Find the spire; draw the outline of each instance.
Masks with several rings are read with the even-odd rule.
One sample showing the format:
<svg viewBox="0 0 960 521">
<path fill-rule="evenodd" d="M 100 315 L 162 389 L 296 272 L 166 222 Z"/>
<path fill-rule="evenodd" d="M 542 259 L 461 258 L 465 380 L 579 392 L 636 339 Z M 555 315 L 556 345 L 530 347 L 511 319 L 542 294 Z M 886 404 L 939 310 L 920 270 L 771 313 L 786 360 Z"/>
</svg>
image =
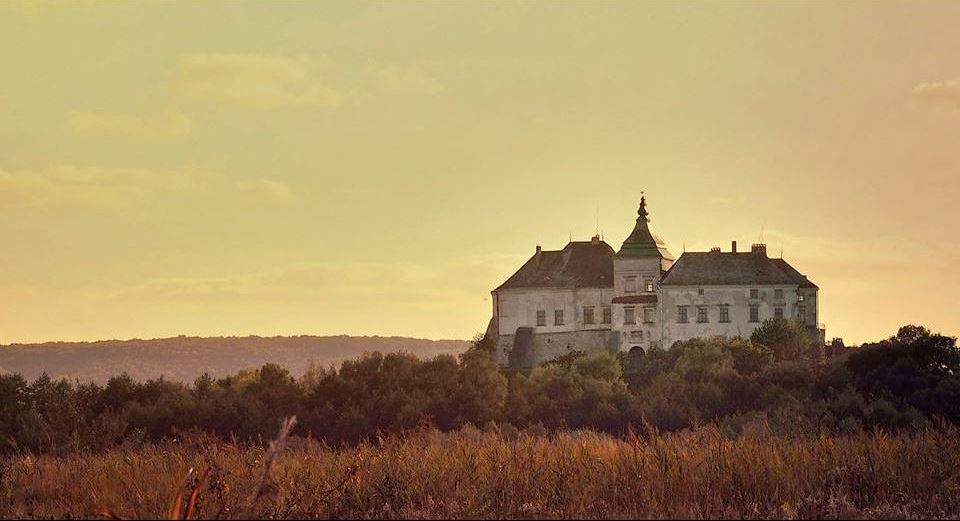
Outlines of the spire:
<svg viewBox="0 0 960 521">
<path fill-rule="evenodd" d="M 664 242 L 650 231 L 649 226 L 650 219 L 645 200 L 645 196 L 643 192 L 637 213 L 638 215 L 634 229 L 625 241 L 617 255 L 621 256 L 640 257 L 654 256 L 673 260 L 673 256 L 667 250 Z"/>
<path fill-rule="evenodd" d="M 649 222 L 649 215 L 646 206 L 645 199 L 645 195 L 641 192 L 642 196 L 641 197 L 640 205 L 638 211 L 638 217 L 639 215 L 638 222 L 641 217 L 645 222 Z"/>
</svg>

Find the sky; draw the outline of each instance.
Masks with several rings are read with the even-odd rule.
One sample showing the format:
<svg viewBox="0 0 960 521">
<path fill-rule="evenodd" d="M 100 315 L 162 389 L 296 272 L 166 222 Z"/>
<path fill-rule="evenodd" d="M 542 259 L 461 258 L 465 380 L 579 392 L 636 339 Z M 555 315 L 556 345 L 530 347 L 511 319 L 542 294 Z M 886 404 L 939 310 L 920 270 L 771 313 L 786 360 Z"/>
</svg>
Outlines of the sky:
<svg viewBox="0 0 960 521">
<path fill-rule="evenodd" d="M 599 232 L 616 249 L 632 229 L 641 192 L 646 192 L 652 227 L 674 254 L 762 241 L 821 287 L 820 319 L 831 337 L 855 343 L 882 339 L 910 322 L 952 335 L 960 334 L 960 241 L 956 241 L 956 202 L 960 189 L 960 2 L 282 2 L 210 1 L 72 2 L 3 0 L 0 4 L 0 291 L 0 343 L 178 336 L 339 334 L 466 338 L 484 330 L 491 313 L 490 292 L 532 255 L 537 244 L 553 250 Z"/>
</svg>

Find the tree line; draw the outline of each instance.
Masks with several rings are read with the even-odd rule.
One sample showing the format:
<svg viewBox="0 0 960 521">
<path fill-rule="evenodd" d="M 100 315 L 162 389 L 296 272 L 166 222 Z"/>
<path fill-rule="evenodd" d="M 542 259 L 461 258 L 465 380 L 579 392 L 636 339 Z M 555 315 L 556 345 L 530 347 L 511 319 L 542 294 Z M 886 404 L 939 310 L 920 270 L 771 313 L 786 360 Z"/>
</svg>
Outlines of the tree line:
<svg viewBox="0 0 960 521">
<path fill-rule="evenodd" d="M 828 356 L 811 345 L 799 325 L 779 318 L 765 322 L 750 339 L 707 338 L 675 343 L 670 349 L 587 356 L 578 351 L 531 370 L 502 369 L 493 360 L 490 341 L 480 338 L 461 356 L 441 355 L 425 361 L 406 353 L 372 353 L 344 363 L 338 368 L 313 366 L 299 379 L 274 363 L 221 378 L 202 376 L 191 385 L 160 379 L 138 382 L 124 374 L 112 378 L 104 385 L 55 380 L 44 375 L 31 382 L 16 374 L 0 375 L 0 453 L 102 450 L 124 443 L 177 438 L 190 431 L 201 431 L 227 439 L 253 441 L 273 436 L 282 417 L 297 415 L 296 434 L 316 438 L 331 444 L 351 443 L 428 424 L 445 431 L 470 426 L 543 432 L 568 428 L 586 428 L 617 434 L 648 429 L 673 431 L 713 422 L 732 437 L 760 425 L 782 435 L 811 435 L 879 428 L 888 430 L 917 429 L 939 422 L 960 423 L 960 356 L 955 339 L 909 324 L 887 339 Z"/>
</svg>

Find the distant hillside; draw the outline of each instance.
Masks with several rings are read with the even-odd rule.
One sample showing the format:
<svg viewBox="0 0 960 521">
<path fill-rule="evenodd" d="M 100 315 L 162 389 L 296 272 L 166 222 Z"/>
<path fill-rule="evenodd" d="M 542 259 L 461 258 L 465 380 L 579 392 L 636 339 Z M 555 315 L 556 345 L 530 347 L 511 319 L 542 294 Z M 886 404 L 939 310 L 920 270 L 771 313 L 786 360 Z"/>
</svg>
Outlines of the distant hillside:
<svg viewBox="0 0 960 521">
<path fill-rule="evenodd" d="M 356 337 L 343 335 L 326 337 L 310 336 L 282 337 L 221 337 L 207 338 L 183 336 L 165 339 L 85 342 L 55 342 L 40 344 L 15 344 L 0 346 L 0 368 L 33 379 L 45 372 L 54 378 L 78 379 L 82 381 L 104 382 L 110 377 L 125 372 L 135 379 L 142 380 L 163 376 L 168 379 L 191 382 L 205 371 L 214 376 L 225 376 L 246 368 L 257 367 L 269 362 L 278 363 L 296 376 L 301 375 L 312 361 L 322 365 L 336 365 L 367 352 L 410 352 L 422 358 L 429 358 L 441 354 L 458 354 L 467 349 L 469 342 L 461 340 L 433 340 L 396 337 Z"/>
</svg>

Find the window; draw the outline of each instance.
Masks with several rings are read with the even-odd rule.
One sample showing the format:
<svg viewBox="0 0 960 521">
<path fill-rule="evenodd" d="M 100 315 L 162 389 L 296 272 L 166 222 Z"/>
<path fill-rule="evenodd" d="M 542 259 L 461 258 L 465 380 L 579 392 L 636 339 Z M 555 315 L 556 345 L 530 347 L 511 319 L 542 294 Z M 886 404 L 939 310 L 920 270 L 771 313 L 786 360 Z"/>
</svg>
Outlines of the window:
<svg viewBox="0 0 960 521">
<path fill-rule="evenodd" d="M 678 323 L 688 323 L 688 306 L 678 306 Z"/>
<path fill-rule="evenodd" d="M 652 293 L 654 291 L 654 287 L 653 280 L 651 279 L 645 279 L 644 284 L 645 291 L 648 293 Z"/>
<path fill-rule="evenodd" d="M 775 318 L 782 319 L 783 317 L 783 307 L 781 306 L 776 306 L 775 309 Z"/>
<path fill-rule="evenodd" d="M 562 309 L 558 309 L 556 310 L 555 311 L 555 325 L 560 326 L 564 325 L 564 312 Z"/>
<path fill-rule="evenodd" d="M 644 323 L 654 323 L 654 308 L 650 307 L 645 307 L 644 312 L 643 319 Z"/>
<path fill-rule="evenodd" d="M 546 314 L 544 310 L 538 310 L 536 314 L 536 325 L 539 327 L 545 327 L 546 325 Z"/>
<path fill-rule="evenodd" d="M 612 312 L 611 307 L 605 305 L 602 309 L 602 324 L 610 324 L 612 320 Z"/>
<path fill-rule="evenodd" d="M 751 289 L 750 292 L 750 297 L 751 299 L 755 299 L 759 298 L 759 290 L 757 289 Z"/>
<path fill-rule="evenodd" d="M 784 298 L 783 295 L 783 290 L 781 289 L 775 289 L 774 292 L 774 298 L 778 300 L 782 300 Z"/>
<path fill-rule="evenodd" d="M 721 305 L 719 313 L 719 322 L 724 323 L 730 323 L 729 314 L 729 306 L 725 305 Z"/>
<path fill-rule="evenodd" d="M 637 293 L 637 277 L 625 277 L 624 282 L 624 292 L 629 294 L 630 293 Z"/>
<path fill-rule="evenodd" d="M 800 306 L 798 310 L 798 319 L 801 323 L 806 322 L 806 310 L 804 306 Z"/>
<path fill-rule="evenodd" d="M 704 295 L 704 290 L 705 289 L 702 288 L 698 289 L 698 295 Z"/>
<path fill-rule="evenodd" d="M 583 321 L 585 325 L 594 325 L 594 307 L 583 307 Z"/>
<path fill-rule="evenodd" d="M 697 323 L 705 323 L 708 321 L 707 316 L 707 306 L 697 306 Z"/>
<path fill-rule="evenodd" d="M 629 324 L 631 325 L 636 323 L 635 314 L 635 307 L 629 306 L 624 308 L 624 324 Z"/>
<path fill-rule="evenodd" d="M 750 320 L 748 320 L 752 323 L 756 323 L 759 322 L 759 306 L 755 305 L 751 305 L 750 308 Z"/>
<path fill-rule="evenodd" d="M 805 298 L 805 295 L 801 294 L 799 295 L 798 296 L 798 302 L 804 302 Z"/>
</svg>

